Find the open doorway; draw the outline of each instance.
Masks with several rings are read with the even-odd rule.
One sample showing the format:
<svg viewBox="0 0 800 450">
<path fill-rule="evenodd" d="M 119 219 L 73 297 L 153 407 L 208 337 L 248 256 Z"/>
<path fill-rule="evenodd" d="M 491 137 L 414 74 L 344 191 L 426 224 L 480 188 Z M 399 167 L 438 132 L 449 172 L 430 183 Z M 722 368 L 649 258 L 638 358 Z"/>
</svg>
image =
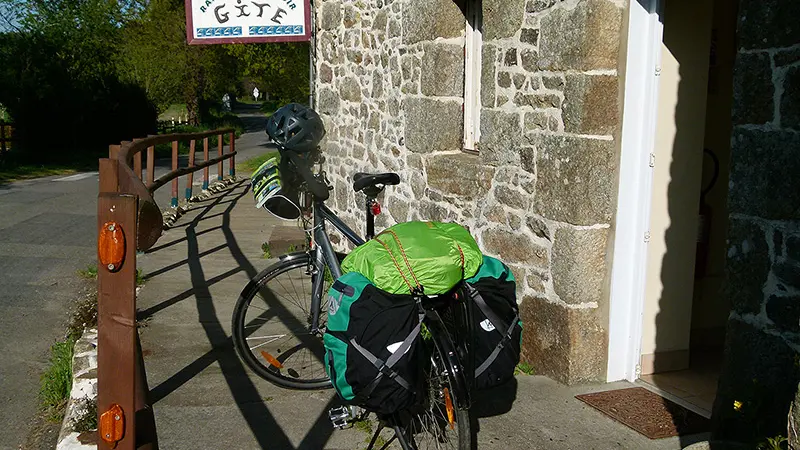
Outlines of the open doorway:
<svg viewBox="0 0 800 450">
<path fill-rule="evenodd" d="M 662 11 L 663 35 L 659 73 L 659 88 L 655 148 L 650 160 L 653 174 L 640 365 L 640 380 L 700 414 L 710 416 L 721 368 L 725 329 L 730 307 L 722 291 L 726 248 L 728 173 L 729 175 L 733 65 L 735 59 L 737 3 L 724 0 L 672 0 L 664 2 Z"/>
</svg>

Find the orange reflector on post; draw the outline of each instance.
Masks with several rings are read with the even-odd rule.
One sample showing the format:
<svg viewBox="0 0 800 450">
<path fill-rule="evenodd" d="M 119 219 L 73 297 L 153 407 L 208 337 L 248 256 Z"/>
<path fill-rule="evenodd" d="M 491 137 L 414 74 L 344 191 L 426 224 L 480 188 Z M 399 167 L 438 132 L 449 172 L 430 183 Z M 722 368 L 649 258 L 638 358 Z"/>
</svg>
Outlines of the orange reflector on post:
<svg viewBox="0 0 800 450">
<path fill-rule="evenodd" d="M 110 448 L 115 448 L 118 442 L 124 437 L 125 423 L 125 418 L 122 408 L 117 404 L 112 404 L 111 408 L 100 416 L 98 427 L 98 432 L 102 440 L 108 444 Z"/>
<path fill-rule="evenodd" d="M 279 369 L 281 369 L 284 367 L 282 363 L 274 357 L 268 353 L 264 351 L 260 352 L 266 361 L 271 365 Z"/>
<path fill-rule="evenodd" d="M 105 223 L 99 231 L 98 242 L 98 258 L 102 266 L 113 272 L 119 270 L 124 260 L 126 248 L 124 232 L 121 225 L 115 222 L 111 221 Z"/>
<path fill-rule="evenodd" d="M 448 421 L 450 425 L 451 430 L 455 430 L 455 417 L 454 408 L 450 394 L 448 388 L 444 387 L 443 392 Z"/>
</svg>

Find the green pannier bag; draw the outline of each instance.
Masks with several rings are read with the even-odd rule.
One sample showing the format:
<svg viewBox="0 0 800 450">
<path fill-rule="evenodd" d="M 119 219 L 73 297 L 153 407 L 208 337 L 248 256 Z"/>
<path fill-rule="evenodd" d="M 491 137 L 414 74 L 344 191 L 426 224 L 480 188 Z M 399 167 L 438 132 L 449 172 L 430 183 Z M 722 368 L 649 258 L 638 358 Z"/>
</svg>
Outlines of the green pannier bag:
<svg viewBox="0 0 800 450">
<path fill-rule="evenodd" d="M 338 395 L 347 403 L 359 406 L 382 415 L 388 415 L 411 406 L 415 401 L 420 390 L 421 373 L 423 352 L 419 350 L 422 317 L 414 296 L 389 294 L 378 289 L 360 273 L 350 272 L 337 279 L 328 292 L 328 323 L 323 339 L 326 351 L 325 362 L 326 370 Z"/>
<path fill-rule="evenodd" d="M 410 286 L 422 286 L 425 295 L 447 294 L 463 280 L 474 276 L 482 264 L 483 256 L 476 242 L 467 229 L 460 225 L 452 223 L 413 221 L 398 224 L 386 229 L 371 240 L 353 250 L 342 262 L 342 273 L 358 272 L 371 281 L 377 288 L 392 294 L 411 294 Z"/>
</svg>

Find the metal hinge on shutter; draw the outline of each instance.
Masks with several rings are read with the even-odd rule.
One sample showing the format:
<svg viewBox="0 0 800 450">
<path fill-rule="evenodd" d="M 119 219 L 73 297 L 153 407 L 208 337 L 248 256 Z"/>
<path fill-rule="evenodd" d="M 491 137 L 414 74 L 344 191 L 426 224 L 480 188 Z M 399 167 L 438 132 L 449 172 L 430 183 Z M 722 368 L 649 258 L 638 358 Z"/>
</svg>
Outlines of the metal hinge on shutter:
<svg viewBox="0 0 800 450">
<path fill-rule="evenodd" d="M 653 168 L 655 165 L 655 160 L 656 158 L 654 153 L 650 153 L 649 156 L 649 167 Z"/>
</svg>

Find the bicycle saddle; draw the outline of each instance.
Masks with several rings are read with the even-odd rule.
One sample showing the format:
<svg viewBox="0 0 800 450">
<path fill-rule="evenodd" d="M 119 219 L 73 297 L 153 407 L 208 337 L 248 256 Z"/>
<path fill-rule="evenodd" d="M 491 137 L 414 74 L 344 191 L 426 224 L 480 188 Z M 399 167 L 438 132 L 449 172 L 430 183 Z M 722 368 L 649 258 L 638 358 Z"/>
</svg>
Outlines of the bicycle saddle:
<svg viewBox="0 0 800 450">
<path fill-rule="evenodd" d="M 396 185 L 400 183 L 400 178 L 398 174 L 394 173 L 370 174 L 366 173 L 356 173 L 353 177 L 353 187 L 354 191 L 358 192 L 368 187 L 375 187 L 378 185 Z"/>
</svg>

